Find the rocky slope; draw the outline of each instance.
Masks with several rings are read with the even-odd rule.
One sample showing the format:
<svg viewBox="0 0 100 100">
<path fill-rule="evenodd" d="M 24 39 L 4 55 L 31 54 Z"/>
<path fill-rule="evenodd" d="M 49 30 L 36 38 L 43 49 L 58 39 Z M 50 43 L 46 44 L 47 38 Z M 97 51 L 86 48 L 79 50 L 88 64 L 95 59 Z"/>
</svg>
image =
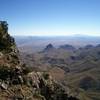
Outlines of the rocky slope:
<svg viewBox="0 0 100 100">
<path fill-rule="evenodd" d="M 8 34 L 8 26 L 7 22 L 3 21 L 0 21 L 0 100 L 78 100 L 77 98 L 67 94 L 68 90 L 66 90 L 63 86 L 59 84 L 53 79 L 52 78 L 47 72 L 35 72 L 35 71 L 30 69 L 30 68 L 25 66 L 25 64 L 22 64 L 20 60 L 19 59 L 19 53 L 13 38 Z"/>
</svg>

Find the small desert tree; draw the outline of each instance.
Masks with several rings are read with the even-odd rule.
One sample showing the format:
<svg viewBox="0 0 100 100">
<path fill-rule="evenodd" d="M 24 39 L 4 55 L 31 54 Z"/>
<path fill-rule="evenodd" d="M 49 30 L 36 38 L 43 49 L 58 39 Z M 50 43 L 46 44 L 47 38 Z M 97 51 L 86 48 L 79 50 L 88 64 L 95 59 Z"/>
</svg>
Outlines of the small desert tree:
<svg viewBox="0 0 100 100">
<path fill-rule="evenodd" d="M 11 48 L 10 48 L 13 44 L 14 46 L 14 39 L 11 37 L 10 36 L 8 33 L 8 25 L 6 21 L 0 21 L 0 50 L 6 50 L 10 51 Z"/>
<path fill-rule="evenodd" d="M 3 34 L 8 32 L 8 25 L 6 21 L 0 21 L 0 35 L 4 35 Z"/>
</svg>

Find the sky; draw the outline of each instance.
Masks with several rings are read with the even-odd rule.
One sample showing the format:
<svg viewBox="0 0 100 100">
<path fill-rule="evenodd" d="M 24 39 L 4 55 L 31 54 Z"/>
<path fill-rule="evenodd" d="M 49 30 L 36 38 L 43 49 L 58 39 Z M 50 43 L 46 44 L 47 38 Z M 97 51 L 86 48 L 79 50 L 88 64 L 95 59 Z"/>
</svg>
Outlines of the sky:
<svg viewBox="0 0 100 100">
<path fill-rule="evenodd" d="M 9 33 L 12 35 L 22 35 L 45 36 L 59 36 L 63 35 L 64 36 L 68 35 L 72 35 L 76 34 L 83 35 L 100 36 L 100 0 L 0 0 L 0 20 L 5 20 L 8 22 L 9 26 Z"/>
</svg>

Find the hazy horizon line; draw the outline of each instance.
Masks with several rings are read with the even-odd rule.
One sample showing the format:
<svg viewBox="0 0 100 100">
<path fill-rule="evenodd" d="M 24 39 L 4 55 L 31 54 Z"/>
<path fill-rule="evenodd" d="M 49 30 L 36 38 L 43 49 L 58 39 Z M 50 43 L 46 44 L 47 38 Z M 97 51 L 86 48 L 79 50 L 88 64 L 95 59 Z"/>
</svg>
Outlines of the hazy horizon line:
<svg viewBox="0 0 100 100">
<path fill-rule="evenodd" d="M 100 37 L 100 35 L 92 35 L 86 34 L 88 35 L 84 34 L 80 35 L 82 34 L 76 34 L 64 35 L 22 35 L 16 34 L 12 34 L 12 36 L 27 37 L 71 37 L 69 36 L 74 37 L 83 37 L 81 36 L 85 37 L 83 36 L 87 37 L 85 36 L 92 37 Z"/>
</svg>

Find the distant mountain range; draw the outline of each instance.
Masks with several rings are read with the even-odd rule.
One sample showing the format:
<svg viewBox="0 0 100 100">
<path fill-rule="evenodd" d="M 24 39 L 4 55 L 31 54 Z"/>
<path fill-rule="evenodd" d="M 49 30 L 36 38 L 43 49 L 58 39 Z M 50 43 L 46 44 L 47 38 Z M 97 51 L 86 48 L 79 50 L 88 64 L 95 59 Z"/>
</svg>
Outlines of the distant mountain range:
<svg viewBox="0 0 100 100">
<path fill-rule="evenodd" d="M 81 99 L 79 100 L 100 100 L 100 44 L 94 45 L 91 42 L 91 46 L 90 44 L 85 45 L 84 47 L 82 44 L 80 48 L 73 47 L 75 46 L 69 44 L 61 45 L 58 47 L 55 46 L 51 43 L 49 43 L 43 48 L 41 52 L 35 52 L 31 53 L 27 52 L 21 52 L 21 57 L 23 62 L 24 62 L 28 65 L 32 67 L 34 65 L 35 68 L 39 68 L 40 71 L 48 71 L 53 77 L 54 78 L 66 88 L 67 85 L 70 89 L 69 94 L 71 93 L 72 95 L 77 97 Z"/>
<path fill-rule="evenodd" d="M 45 72 L 46 71 L 56 80 L 61 84 L 68 90 L 69 90 L 69 94 L 73 95 L 73 96 L 77 97 L 81 100 L 100 100 L 100 37 L 86 36 L 78 35 L 74 35 L 76 36 L 58 37 L 15 37 L 18 48 L 19 48 L 21 57 L 20 57 L 22 62 L 26 63 L 27 66 L 34 67 L 34 69 Z"/>
<path fill-rule="evenodd" d="M 67 44 L 75 46 L 77 48 L 90 44 L 91 45 L 96 45 L 100 43 L 100 37 L 93 36 L 89 36 L 83 35 L 85 36 L 81 35 L 75 35 L 71 36 L 59 36 L 55 37 L 51 36 L 52 37 L 47 36 L 49 37 L 43 36 L 45 37 L 41 36 L 14 36 L 15 39 L 18 46 L 20 50 L 21 51 L 26 52 L 30 52 L 41 51 L 47 44 L 51 43 L 56 47 L 60 46 L 61 45 Z"/>
</svg>

